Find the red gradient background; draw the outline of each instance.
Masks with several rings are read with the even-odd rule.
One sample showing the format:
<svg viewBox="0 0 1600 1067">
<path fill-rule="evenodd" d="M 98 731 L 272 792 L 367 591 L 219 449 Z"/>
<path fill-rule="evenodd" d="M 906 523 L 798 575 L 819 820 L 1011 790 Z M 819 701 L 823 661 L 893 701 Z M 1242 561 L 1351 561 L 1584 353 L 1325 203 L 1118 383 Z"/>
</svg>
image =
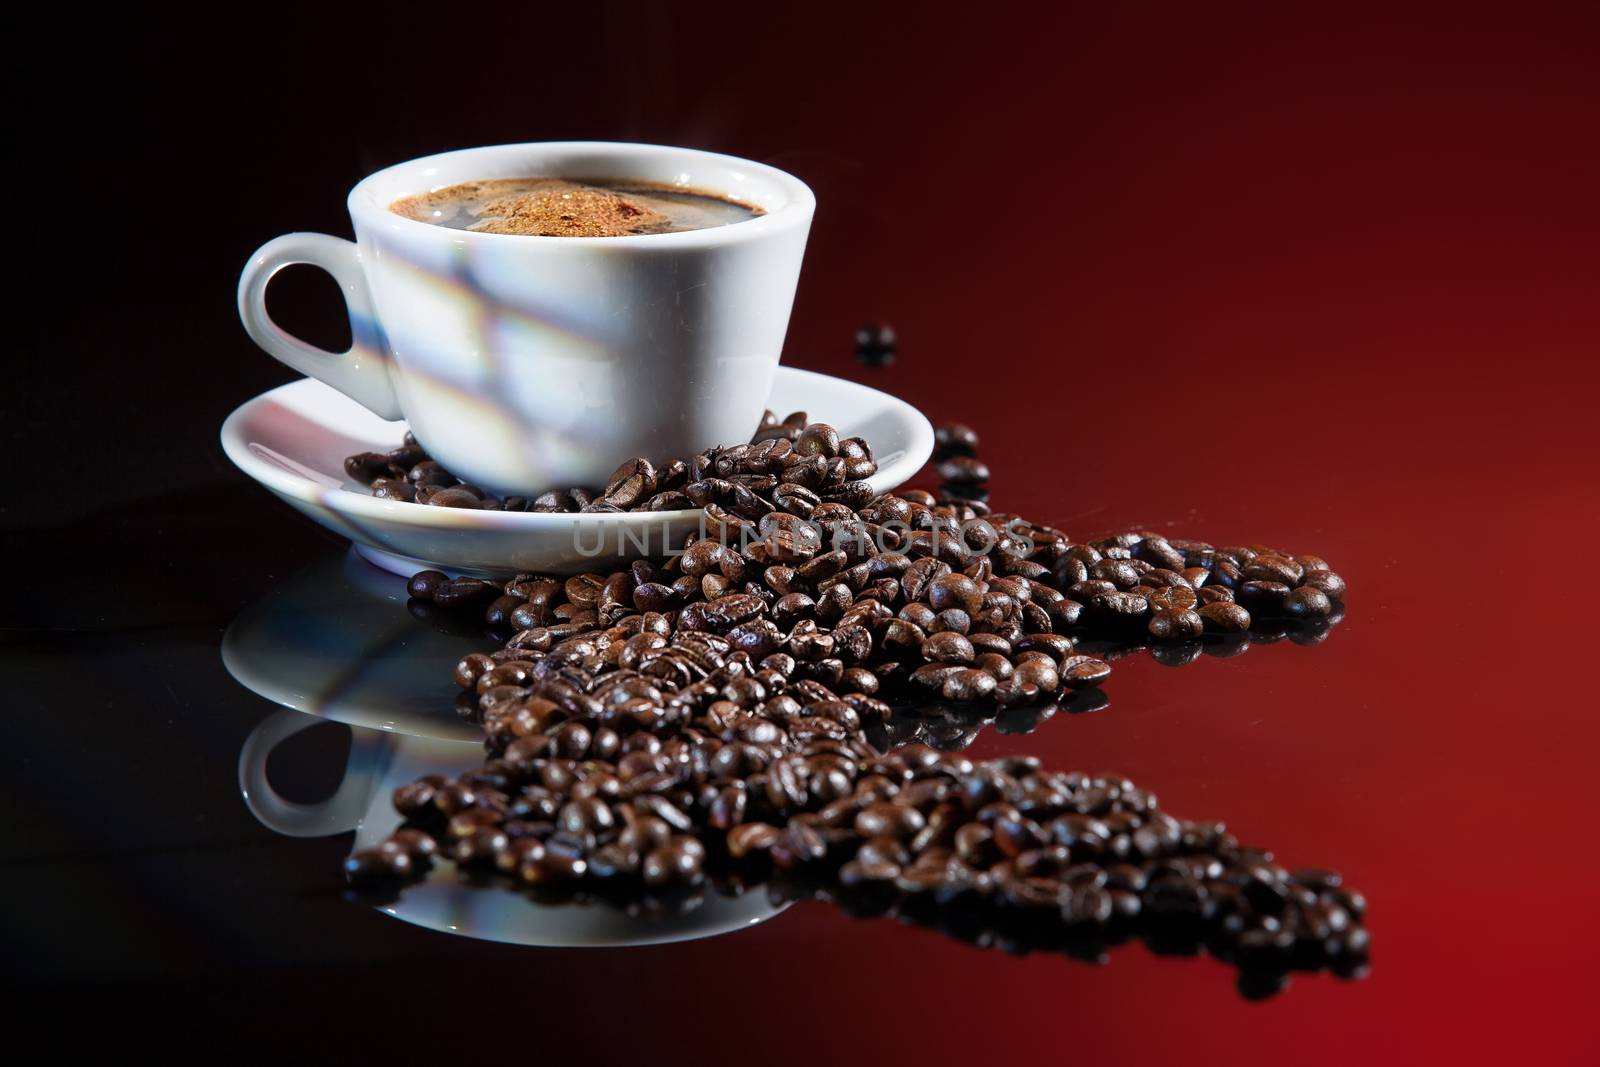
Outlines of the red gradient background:
<svg viewBox="0 0 1600 1067">
<path fill-rule="evenodd" d="M 152 949 L 133 970 L 176 995 L 213 997 L 226 1017 L 294 1004 L 271 1028 L 281 1035 L 398 1026 L 384 981 L 412 966 L 445 1009 L 405 1025 L 417 1048 L 468 1041 L 564 1059 L 602 1037 L 617 1056 L 822 1063 L 869 1052 L 897 1062 L 1093 1061 L 1270 1063 L 1583 1060 L 1597 1044 L 1589 1012 L 1600 852 L 1594 848 L 1596 453 L 1600 283 L 1600 5 L 1578 3 L 1488 8 L 1114 5 L 710 9 L 647 7 L 262 16 L 212 50 L 198 27 L 143 26 L 137 41 L 158 61 L 130 84 L 121 131 L 144 146 L 129 206 L 128 279 L 110 298 L 124 331 L 116 354 L 73 374 L 90 417 L 165 359 L 190 414 L 170 434 L 165 481 L 178 488 L 216 480 L 214 428 L 228 408 L 289 374 L 252 350 L 232 319 L 232 280 L 253 245 L 288 228 L 348 233 L 343 191 L 370 168 L 468 143 L 591 137 L 687 143 L 772 161 L 812 183 L 820 206 L 784 361 L 868 382 L 981 431 L 996 503 L 1085 536 L 1135 524 L 1222 543 L 1259 541 L 1327 557 L 1351 584 L 1348 618 L 1320 648 L 1279 645 L 1171 671 L 1142 658 L 1118 666 L 1107 712 L 1052 721 L 1025 739 L 986 733 L 974 753 L 1035 752 L 1056 766 L 1127 773 L 1182 816 L 1215 817 L 1292 864 L 1337 866 L 1372 901 L 1373 973 L 1361 983 L 1302 977 L 1271 1002 L 1242 1003 L 1224 966 L 1122 950 L 1107 969 L 974 950 L 929 934 L 804 906 L 740 936 L 660 949 L 579 953 L 507 948 L 417 931 L 362 909 L 322 905 L 324 962 L 233 967 L 196 945 Z M 851 332 L 868 317 L 892 321 L 903 341 L 894 367 L 867 371 L 852 360 Z M 290 277 L 276 300 L 307 332 L 337 330 L 322 286 Z M 175 189 L 152 178 L 200 166 L 239 176 L 242 213 L 210 182 Z M 259 874 L 287 898 L 311 891 L 284 870 L 332 869 L 342 846 L 324 842 L 307 862 Z M 198 248 L 161 239 L 168 208 L 215 220 Z M 483 984 L 505 988 L 516 1004 L 482 1018 L 468 996 Z M 256 533 L 265 540 L 301 521 L 280 508 Z M 103 325 L 72 320 L 61 327 L 88 348 Z M 522 1040 L 508 1021 L 526 1013 L 542 1036 Z M 488 40 L 459 40 L 481 17 Z"/>
</svg>

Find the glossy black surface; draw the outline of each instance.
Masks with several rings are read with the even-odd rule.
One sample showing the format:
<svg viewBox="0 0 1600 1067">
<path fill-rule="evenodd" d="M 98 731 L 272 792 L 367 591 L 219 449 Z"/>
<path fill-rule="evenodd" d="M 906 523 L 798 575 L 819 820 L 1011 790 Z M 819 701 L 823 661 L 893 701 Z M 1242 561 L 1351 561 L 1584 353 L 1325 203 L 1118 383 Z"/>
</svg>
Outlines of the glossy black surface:
<svg viewBox="0 0 1600 1067">
<path fill-rule="evenodd" d="M 70 1049 L 201 1048 L 230 1056 L 439 1055 L 493 1059 L 1057 1061 L 1064 1057 L 1276 1063 L 1592 1058 L 1593 751 L 1588 562 L 1596 543 L 1597 151 L 1594 5 L 1319 15 L 1065 8 L 1021 25 L 1015 12 L 918 16 L 778 10 L 687 21 L 660 4 L 569 13 L 577 48 L 531 49 L 526 12 L 484 17 L 495 38 L 473 53 L 445 47 L 423 14 L 288 9 L 23 33 L 18 51 L 74 44 L 13 108 L 90 222 L 25 217 L 8 252 L 29 278 L 0 404 L 9 465 L 0 496 L 0 653 L 5 671 L 0 904 L 13 1003 L 62 1009 Z M 1372 901 L 1373 972 L 1361 983 L 1302 977 L 1264 1004 L 1241 999 L 1226 966 L 1123 949 L 1104 967 L 976 949 L 929 933 L 801 904 L 741 934 L 631 949 L 532 948 L 423 929 L 342 897 L 338 870 L 352 837 L 289 838 L 260 823 L 240 791 L 240 753 L 282 709 L 235 680 L 222 659 L 226 631 L 310 572 L 316 585 L 345 582 L 345 548 L 235 473 L 215 443 L 231 408 L 289 376 L 245 340 L 233 310 L 237 270 L 261 240 L 295 228 L 345 234 L 344 191 L 372 168 L 474 142 L 600 136 L 693 144 L 774 162 L 813 184 L 820 207 L 784 361 L 865 381 L 980 430 L 997 502 L 1083 537 L 1145 525 L 1218 543 L 1261 541 L 1327 557 L 1351 583 L 1347 617 L 1321 645 L 1276 644 L 1173 669 L 1142 655 L 1117 665 L 1105 709 L 975 738 L 975 756 L 1026 750 L 1059 767 L 1129 774 L 1180 815 L 1218 818 L 1291 864 L 1336 867 Z M 317 724 L 282 740 L 264 770 L 284 798 L 316 805 L 385 750 L 339 724 Z M 978 161 L 1039 209 L 1029 224 L 927 225 Z M 327 280 L 298 275 L 273 293 L 287 324 L 333 346 L 344 329 Z M 392 634 L 373 611 L 359 683 L 433 641 L 396 599 Z M 854 330 L 881 318 L 899 335 L 892 367 L 856 363 Z M 336 628 L 305 619 L 306 648 L 337 651 Z"/>
</svg>

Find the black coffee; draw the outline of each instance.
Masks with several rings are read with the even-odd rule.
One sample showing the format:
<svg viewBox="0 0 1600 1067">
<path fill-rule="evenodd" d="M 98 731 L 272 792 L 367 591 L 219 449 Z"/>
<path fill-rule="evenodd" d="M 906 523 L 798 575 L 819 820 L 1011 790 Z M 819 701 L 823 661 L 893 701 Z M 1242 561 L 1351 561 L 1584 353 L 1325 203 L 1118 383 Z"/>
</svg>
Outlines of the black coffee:
<svg viewBox="0 0 1600 1067">
<path fill-rule="evenodd" d="M 394 201 L 389 210 L 406 217 L 441 226 L 478 232 L 546 236 L 604 237 L 669 233 L 717 227 L 751 219 L 764 213 L 761 208 L 712 193 L 651 182 L 601 179 L 567 179 L 532 177 L 465 182 Z"/>
</svg>

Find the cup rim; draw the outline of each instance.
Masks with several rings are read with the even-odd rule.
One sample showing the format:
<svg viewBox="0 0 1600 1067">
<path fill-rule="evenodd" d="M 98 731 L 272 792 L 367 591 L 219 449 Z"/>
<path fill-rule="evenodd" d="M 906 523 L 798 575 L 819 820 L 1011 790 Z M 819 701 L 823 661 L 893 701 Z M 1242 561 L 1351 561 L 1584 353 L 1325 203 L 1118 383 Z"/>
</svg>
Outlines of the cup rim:
<svg viewBox="0 0 1600 1067">
<path fill-rule="evenodd" d="M 808 225 L 815 208 L 815 194 L 804 182 L 779 168 L 736 156 L 683 147 L 619 141 L 547 141 L 478 146 L 441 152 L 396 163 L 367 175 L 350 190 L 346 204 L 353 221 L 419 238 L 425 234 L 465 245 L 497 241 L 538 242 L 544 246 L 567 245 L 598 248 L 673 249 L 712 247 L 752 240 L 777 232 Z M 397 172 L 453 162 L 465 156 L 523 152 L 536 149 L 616 155 L 620 157 L 671 156 L 693 164 L 732 167 L 758 175 L 780 188 L 787 198 L 783 204 L 759 216 L 720 226 L 667 233 L 615 236 L 558 236 L 493 233 L 445 227 L 399 215 L 372 197 L 372 187 L 393 178 Z M 714 189 L 724 195 L 737 198 L 735 191 Z"/>
</svg>

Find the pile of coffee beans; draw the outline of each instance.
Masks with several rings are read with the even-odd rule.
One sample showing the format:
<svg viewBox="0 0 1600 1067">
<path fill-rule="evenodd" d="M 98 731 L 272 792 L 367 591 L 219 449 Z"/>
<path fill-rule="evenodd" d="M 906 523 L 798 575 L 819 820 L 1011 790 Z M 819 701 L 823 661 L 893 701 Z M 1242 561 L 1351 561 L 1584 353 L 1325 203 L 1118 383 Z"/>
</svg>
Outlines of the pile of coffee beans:
<svg viewBox="0 0 1600 1067">
<path fill-rule="evenodd" d="M 626 569 L 561 578 L 524 574 L 503 582 L 420 571 L 407 585 L 415 604 L 481 615 L 490 626 L 513 635 L 511 646 L 537 655 L 603 652 L 621 642 L 688 631 L 721 637 L 747 658 L 753 673 L 819 682 L 845 694 L 1017 705 L 1100 684 L 1111 671 L 1105 657 L 1085 654 L 1082 647 L 1126 652 L 1152 642 L 1168 661 L 1188 662 L 1206 650 L 1233 655 L 1247 644 L 1201 641 L 1206 636 L 1319 639 L 1336 616 L 1344 581 L 1313 556 L 1292 557 L 1257 547 L 1225 548 L 1133 532 L 1079 545 L 1041 526 L 1026 527 L 1032 548 L 1014 552 L 1016 526 L 909 493 L 876 498 L 861 512 L 839 511 L 836 548 L 784 538 L 782 512 L 765 515 L 760 526 L 778 537 L 735 547 L 725 535 L 691 539 L 682 553 L 663 561 L 638 561 Z M 851 532 L 872 527 L 870 516 L 900 508 L 918 526 L 964 519 L 999 551 L 977 556 L 952 534 L 934 556 L 933 542 L 906 538 L 903 550 L 876 550 L 874 541 Z M 1292 577 L 1293 586 L 1261 576 Z"/>
<path fill-rule="evenodd" d="M 380 889 L 423 877 L 436 855 L 552 900 L 580 894 L 610 901 L 697 887 L 713 872 L 776 885 L 778 894 L 833 901 L 855 914 L 886 914 L 1023 947 L 1057 947 L 1085 956 L 1137 936 L 1174 952 L 1199 947 L 1251 971 L 1280 974 L 1294 967 L 1357 976 L 1366 968 L 1365 901 L 1332 871 L 1283 869 L 1268 852 L 1243 846 L 1219 823 L 1181 820 L 1161 810 L 1155 797 L 1125 779 L 1045 772 L 1035 760 L 1017 758 L 980 763 L 915 744 L 884 753 L 850 735 L 848 714 L 827 719 L 827 707 L 791 720 L 791 730 L 708 710 L 669 735 L 634 729 L 611 709 L 638 699 L 607 689 L 599 716 L 552 714 L 511 721 L 491 732 L 492 757 L 481 770 L 455 779 L 433 776 L 401 788 L 393 799 L 406 824 L 378 847 L 353 854 L 346 866 L 352 880 Z"/>
<path fill-rule="evenodd" d="M 878 471 L 870 449 L 860 437 L 843 437 L 827 423 L 810 423 L 806 411 L 795 411 L 781 420 L 768 410 L 749 444 L 708 450 L 691 457 L 658 464 L 640 456 L 623 462 L 600 489 L 581 487 L 552 490 L 532 498 L 517 496 L 498 498 L 455 477 L 426 453 L 409 431 L 400 446 L 386 453 L 362 452 L 345 458 L 347 476 L 369 486 L 375 496 L 442 507 L 544 513 L 612 513 L 715 509 L 754 520 L 773 510 L 771 501 L 775 495 L 815 505 L 825 502 L 864 503 L 873 495 L 865 481 Z"/>
<path fill-rule="evenodd" d="M 435 854 L 527 887 L 583 892 L 659 893 L 701 884 L 715 867 L 801 883 L 856 910 L 889 910 L 938 923 L 976 909 L 984 923 L 1037 926 L 1036 933 L 1095 943 L 1180 929 L 1221 957 L 1252 965 L 1360 968 L 1366 956 L 1359 895 L 1344 892 L 1335 875 L 1285 872 L 1266 853 L 1240 846 L 1217 824 L 1185 823 L 1162 812 L 1150 795 L 1124 780 L 1049 773 L 1025 758 L 978 764 L 916 743 L 890 749 L 891 700 L 1006 710 L 1055 706 L 1093 692 L 1111 668 L 1079 645 L 1186 647 L 1235 638 L 1270 617 L 1313 631 L 1335 617 L 1345 585 L 1323 560 L 1256 546 L 1220 547 L 1138 531 L 1078 543 L 1054 528 L 991 512 L 979 497 L 988 477 L 969 427 L 940 427 L 942 493 L 874 494 L 851 473 L 837 432 L 799 417 L 764 427 L 752 444 L 707 451 L 684 470 L 703 502 L 707 528 L 676 555 L 610 572 L 490 581 L 423 571 L 409 581 L 412 598 L 433 608 L 478 613 L 507 637 L 499 650 L 466 656 L 456 668 L 461 714 L 483 725 L 489 757 L 481 769 L 453 780 L 433 775 L 398 790 L 393 802 L 407 824 L 383 845 L 353 854 L 346 869 L 353 883 L 383 889 L 416 878 Z"/>
</svg>

